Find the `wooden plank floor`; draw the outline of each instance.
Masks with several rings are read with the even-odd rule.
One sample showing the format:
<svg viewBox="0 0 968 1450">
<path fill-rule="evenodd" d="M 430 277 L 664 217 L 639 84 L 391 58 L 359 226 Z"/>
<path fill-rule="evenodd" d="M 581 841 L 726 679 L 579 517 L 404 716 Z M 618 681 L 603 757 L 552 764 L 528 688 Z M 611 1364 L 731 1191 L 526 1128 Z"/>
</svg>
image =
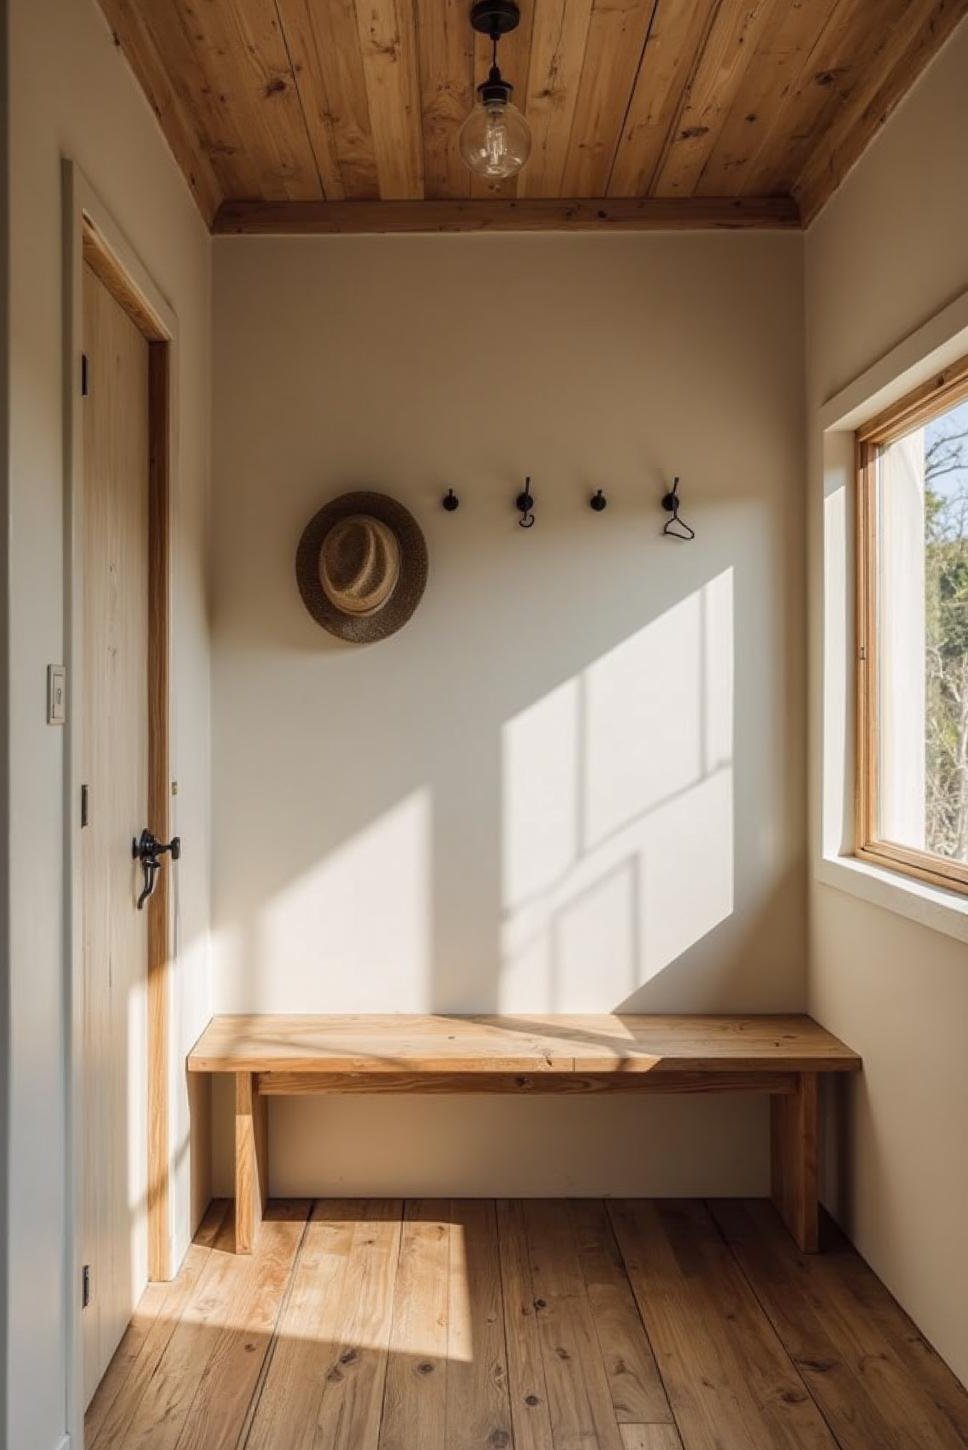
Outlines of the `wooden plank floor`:
<svg viewBox="0 0 968 1450">
<path fill-rule="evenodd" d="M 829 1223 L 823 1255 L 800 1255 L 769 1204 L 760 1201 L 584 1200 L 290 1200 L 273 1202 L 252 1258 L 234 1256 L 230 1204 L 213 1203 L 176 1281 L 149 1287 L 87 1414 L 86 1450 L 437 1450 L 824 1450 L 964 1450 L 968 1445 L 968 1395 L 862 1260 Z"/>
</svg>

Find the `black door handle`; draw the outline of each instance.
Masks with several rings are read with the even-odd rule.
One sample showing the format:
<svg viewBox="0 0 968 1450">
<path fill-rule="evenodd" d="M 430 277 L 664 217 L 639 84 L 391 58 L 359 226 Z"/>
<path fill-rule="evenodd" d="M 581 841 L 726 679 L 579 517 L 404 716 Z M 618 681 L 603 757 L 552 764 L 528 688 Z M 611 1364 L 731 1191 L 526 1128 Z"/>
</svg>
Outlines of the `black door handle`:
<svg viewBox="0 0 968 1450">
<path fill-rule="evenodd" d="M 141 862 L 144 875 L 144 885 L 137 901 L 137 910 L 143 909 L 145 903 L 154 891 L 158 872 L 161 865 L 160 856 L 165 853 L 169 853 L 174 861 L 180 859 L 181 851 L 180 837 L 175 836 L 166 844 L 159 841 L 146 827 L 138 837 L 132 840 L 132 858 Z"/>
</svg>

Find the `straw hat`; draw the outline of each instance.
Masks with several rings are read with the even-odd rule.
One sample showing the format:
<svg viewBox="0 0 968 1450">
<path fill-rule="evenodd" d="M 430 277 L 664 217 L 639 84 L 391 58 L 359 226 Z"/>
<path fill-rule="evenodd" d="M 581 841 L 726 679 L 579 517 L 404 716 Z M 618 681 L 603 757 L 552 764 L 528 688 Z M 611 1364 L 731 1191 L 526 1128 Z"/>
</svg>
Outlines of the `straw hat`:
<svg viewBox="0 0 968 1450">
<path fill-rule="evenodd" d="M 296 579 L 306 607 L 319 624 L 338 637 L 351 642 L 366 643 L 386 638 L 407 622 L 419 602 L 427 581 L 428 563 L 426 543 L 416 520 L 402 504 L 378 492 L 347 493 L 324 505 L 304 529 L 296 555 Z"/>
</svg>

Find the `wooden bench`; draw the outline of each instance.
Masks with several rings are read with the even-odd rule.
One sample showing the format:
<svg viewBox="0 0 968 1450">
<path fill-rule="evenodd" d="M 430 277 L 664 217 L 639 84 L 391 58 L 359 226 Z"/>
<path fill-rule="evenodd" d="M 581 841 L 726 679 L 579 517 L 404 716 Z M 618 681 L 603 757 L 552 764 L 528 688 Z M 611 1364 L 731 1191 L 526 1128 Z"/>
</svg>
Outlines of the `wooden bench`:
<svg viewBox="0 0 968 1450">
<path fill-rule="evenodd" d="M 268 1130 L 266 1104 L 270 1096 L 336 1093 L 489 1093 L 624 1092 L 691 1093 L 759 1092 L 771 1095 L 772 1198 L 801 1251 L 817 1249 L 818 1082 L 820 1074 L 859 1070 L 860 1058 L 807 1016 L 662 1016 L 614 1015 L 513 1017 L 260 1015 L 214 1017 L 188 1057 L 189 1072 L 228 1073 L 235 1077 L 235 1144 L 236 1252 L 251 1253 L 267 1197 Z"/>
</svg>

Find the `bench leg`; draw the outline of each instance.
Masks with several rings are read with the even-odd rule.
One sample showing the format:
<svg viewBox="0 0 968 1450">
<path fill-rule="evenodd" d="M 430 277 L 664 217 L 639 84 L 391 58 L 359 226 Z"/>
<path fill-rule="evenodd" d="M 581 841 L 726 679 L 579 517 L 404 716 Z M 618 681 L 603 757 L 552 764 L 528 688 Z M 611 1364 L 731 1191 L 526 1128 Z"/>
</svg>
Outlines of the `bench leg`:
<svg viewBox="0 0 968 1450">
<path fill-rule="evenodd" d="M 240 1254 L 252 1254 L 259 1226 L 262 1220 L 268 1194 L 268 1139 L 266 1099 L 258 1092 L 256 1076 L 250 1072 L 235 1073 L 236 1092 L 235 1117 L 235 1251 Z"/>
<path fill-rule="evenodd" d="M 795 1093 L 771 1096 L 772 1200 L 801 1251 L 814 1253 L 818 1247 L 818 1073 L 797 1074 Z"/>
</svg>

